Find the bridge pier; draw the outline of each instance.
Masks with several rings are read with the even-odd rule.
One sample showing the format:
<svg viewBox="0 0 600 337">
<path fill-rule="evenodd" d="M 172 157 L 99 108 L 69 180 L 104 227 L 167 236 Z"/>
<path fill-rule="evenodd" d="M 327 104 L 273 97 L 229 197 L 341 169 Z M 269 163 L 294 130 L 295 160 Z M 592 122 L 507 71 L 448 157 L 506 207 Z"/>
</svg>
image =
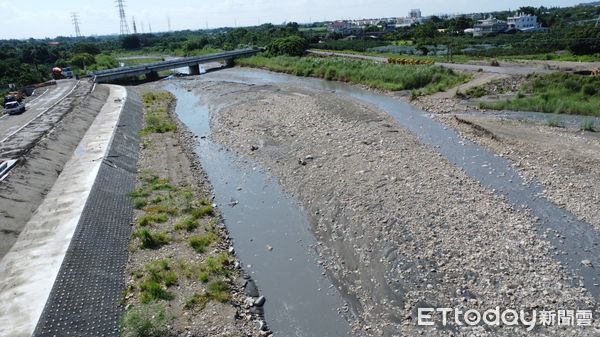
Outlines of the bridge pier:
<svg viewBox="0 0 600 337">
<path fill-rule="evenodd" d="M 191 65 L 188 67 L 189 71 L 189 75 L 200 75 L 200 68 L 199 64 L 195 64 L 197 65 Z"/>
</svg>

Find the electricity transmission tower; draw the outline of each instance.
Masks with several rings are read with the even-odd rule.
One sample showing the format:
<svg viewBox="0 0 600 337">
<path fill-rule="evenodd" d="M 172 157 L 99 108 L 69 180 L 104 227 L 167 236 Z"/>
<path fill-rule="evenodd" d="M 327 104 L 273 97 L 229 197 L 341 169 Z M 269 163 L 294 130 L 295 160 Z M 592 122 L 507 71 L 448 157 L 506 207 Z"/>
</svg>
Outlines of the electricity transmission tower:
<svg viewBox="0 0 600 337">
<path fill-rule="evenodd" d="M 132 22 L 133 30 L 134 34 L 137 34 L 137 29 L 135 19 L 136 18 L 132 17 Z"/>
<path fill-rule="evenodd" d="M 75 34 L 77 38 L 82 37 L 79 26 L 79 19 L 77 13 L 74 13 L 74 11 L 71 15 L 73 25 L 74 25 L 75 30 Z"/>
<path fill-rule="evenodd" d="M 120 19 L 120 35 L 128 35 L 130 34 L 128 26 L 124 9 L 124 0 L 116 0 L 117 6 L 119 11 Z"/>
<path fill-rule="evenodd" d="M 171 32 L 171 20 L 170 16 L 167 16 L 168 26 L 168 31 Z"/>
</svg>

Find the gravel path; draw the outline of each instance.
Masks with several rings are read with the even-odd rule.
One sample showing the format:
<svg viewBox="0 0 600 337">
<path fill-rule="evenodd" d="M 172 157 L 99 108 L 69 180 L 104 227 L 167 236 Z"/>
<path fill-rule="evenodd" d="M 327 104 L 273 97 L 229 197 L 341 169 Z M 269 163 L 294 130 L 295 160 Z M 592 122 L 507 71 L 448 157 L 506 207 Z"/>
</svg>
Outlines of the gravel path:
<svg viewBox="0 0 600 337">
<path fill-rule="evenodd" d="M 360 314 L 353 328 L 374 336 L 414 335 L 447 336 L 448 330 L 416 326 L 416 308 L 421 307 L 440 307 L 486 309 L 497 307 L 522 309 L 596 308 L 597 304 L 550 256 L 550 245 L 537 238 L 533 219 L 518 211 L 444 160 L 432 149 L 420 144 L 414 135 L 404 129 L 386 114 L 363 104 L 331 93 L 284 86 L 254 86 L 241 83 L 209 82 L 188 82 L 189 88 L 206 98 L 214 115 L 213 138 L 232 150 L 254 158 L 271 172 L 289 192 L 297 195 L 307 213 L 311 215 L 322 263 L 339 286 L 351 299 L 351 308 Z M 523 327 L 486 330 L 482 327 L 449 327 L 456 335 L 483 336 L 591 336 L 600 332 L 597 326 L 586 328 L 544 328 L 528 333 Z"/>
</svg>

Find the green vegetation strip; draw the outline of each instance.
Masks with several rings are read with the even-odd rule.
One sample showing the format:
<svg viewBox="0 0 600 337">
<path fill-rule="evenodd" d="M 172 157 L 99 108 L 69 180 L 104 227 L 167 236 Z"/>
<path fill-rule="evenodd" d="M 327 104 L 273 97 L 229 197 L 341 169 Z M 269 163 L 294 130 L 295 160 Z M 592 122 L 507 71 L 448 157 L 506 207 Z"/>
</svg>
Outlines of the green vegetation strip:
<svg viewBox="0 0 600 337">
<path fill-rule="evenodd" d="M 537 111 L 541 112 L 600 116 L 600 77 L 596 76 L 588 76 L 560 73 L 545 75 L 535 75 L 522 87 L 523 89 L 514 99 L 510 99 L 498 102 L 484 102 L 480 104 L 482 108 L 500 110 Z"/>
<path fill-rule="evenodd" d="M 133 282 L 130 282 L 124 294 L 125 301 L 131 304 L 121 322 L 122 336 L 169 336 L 169 326 L 175 318 L 172 306 L 181 306 L 181 310 L 194 311 L 201 311 L 210 301 L 229 302 L 231 289 L 224 279 L 230 276 L 233 259 L 228 253 L 215 249 L 221 240 L 213 207 L 209 200 L 195 191 L 191 186 L 176 186 L 168 179 L 157 175 L 150 169 L 143 169 L 138 175 L 138 187 L 130 195 L 138 214 L 130 248 L 132 255 L 139 250 L 146 250 L 142 255 L 149 260 L 142 268 L 131 271 Z M 142 149 L 151 148 L 157 140 L 153 135 L 174 132 L 176 128 L 168 112 L 175 99 L 172 95 L 162 92 L 144 94 L 145 127 L 141 133 L 143 140 Z M 159 252 L 162 248 L 171 245 L 178 245 L 169 247 L 185 253 L 180 259 L 164 258 L 164 254 Z M 185 289 L 193 286 L 193 291 L 183 294 L 176 289 Z M 191 259 L 190 254 L 199 258 Z M 158 253 L 152 254 L 152 249 Z"/>
<path fill-rule="evenodd" d="M 236 63 L 243 66 L 256 67 L 301 76 L 314 77 L 366 85 L 372 88 L 394 91 L 403 90 L 416 90 L 420 94 L 428 94 L 445 90 L 465 82 L 470 78 L 466 75 L 458 74 L 448 69 L 431 65 L 410 65 L 378 64 L 370 61 L 350 60 L 338 58 L 298 57 L 279 56 L 275 57 L 255 56 L 254 57 L 238 59 Z"/>
</svg>

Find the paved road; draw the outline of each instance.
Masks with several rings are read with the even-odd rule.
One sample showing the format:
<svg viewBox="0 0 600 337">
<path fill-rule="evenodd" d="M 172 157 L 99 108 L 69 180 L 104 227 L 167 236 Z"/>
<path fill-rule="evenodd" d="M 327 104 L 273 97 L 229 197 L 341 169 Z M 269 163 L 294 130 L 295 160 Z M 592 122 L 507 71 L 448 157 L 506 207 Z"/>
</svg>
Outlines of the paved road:
<svg viewBox="0 0 600 337">
<path fill-rule="evenodd" d="M 29 98 L 25 101 L 27 110 L 23 113 L 19 115 L 2 115 L 0 118 L 0 142 L 13 133 L 34 119 L 40 114 L 45 112 L 49 108 L 68 94 L 73 88 L 77 82 L 76 80 L 59 80 L 56 85 L 44 87 L 37 89 L 35 95 Z"/>
</svg>

